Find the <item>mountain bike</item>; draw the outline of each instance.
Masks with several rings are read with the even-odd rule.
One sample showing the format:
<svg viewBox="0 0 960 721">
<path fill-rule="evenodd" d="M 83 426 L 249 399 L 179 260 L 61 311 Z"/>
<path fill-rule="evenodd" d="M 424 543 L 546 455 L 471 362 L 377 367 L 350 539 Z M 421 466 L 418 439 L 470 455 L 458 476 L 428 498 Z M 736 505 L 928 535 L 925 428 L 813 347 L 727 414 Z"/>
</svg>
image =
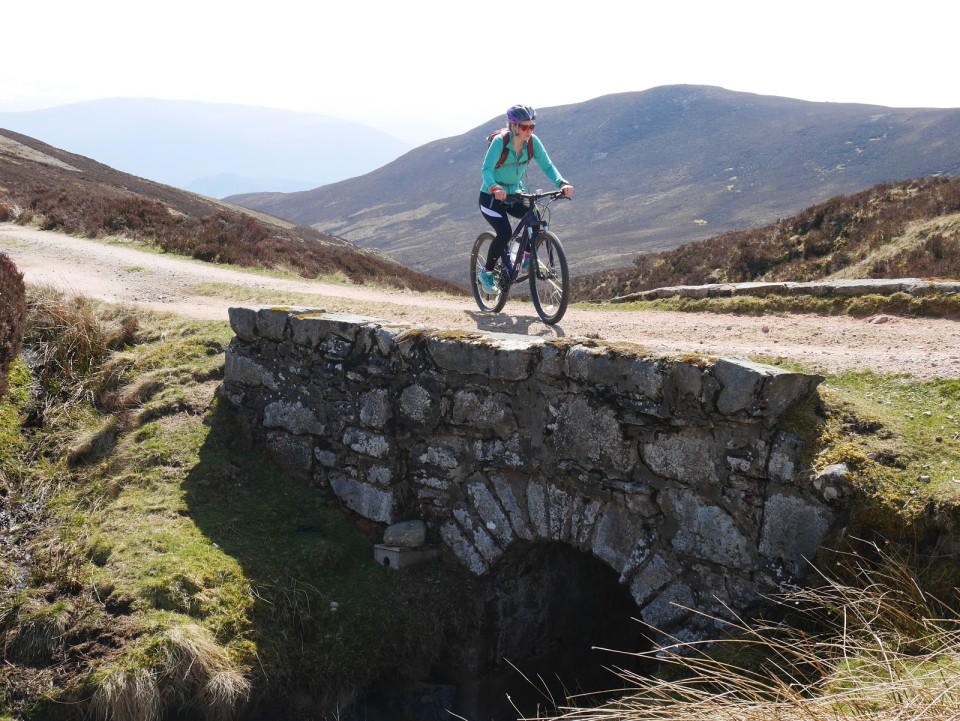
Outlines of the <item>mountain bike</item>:
<svg viewBox="0 0 960 721">
<path fill-rule="evenodd" d="M 491 232 L 481 233 L 475 241 L 470 258 L 470 276 L 474 297 L 480 309 L 486 312 L 499 313 L 505 305 L 512 285 L 529 279 L 530 294 L 537 313 L 543 322 L 549 325 L 559 322 L 567 309 L 570 292 L 568 267 L 563 247 L 555 234 L 549 231 L 550 204 L 563 197 L 561 190 L 545 192 L 539 191 L 535 193 L 520 193 L 507 195 L 506 204 L 521 201 L 527 208 L 527 212 L 522 216 L 493 271 L 497 282 L 497 291 L 492 294 L 485 293 L 479 282 L 479 272 L 484 268 L 489 248 L 495 237 Z M 528 267 L 524 268 L 525 253 L 529 253 Z"/>
</svg>

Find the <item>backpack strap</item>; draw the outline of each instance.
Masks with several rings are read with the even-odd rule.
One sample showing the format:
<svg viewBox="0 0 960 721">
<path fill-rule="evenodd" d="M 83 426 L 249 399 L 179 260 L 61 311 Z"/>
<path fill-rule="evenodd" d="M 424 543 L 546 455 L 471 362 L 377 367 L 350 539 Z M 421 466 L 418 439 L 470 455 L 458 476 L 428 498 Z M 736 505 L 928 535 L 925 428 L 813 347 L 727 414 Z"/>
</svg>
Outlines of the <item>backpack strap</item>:
<svg viewBox="0 0 960 721">
<path fill-rule="evenodd" d="M 509 129 L 504 129 L 500 131 L 500 136 L 502 140 L 502 151 L 498 161 L 494 167 L 498 169 L 505 163 L 508 156 L 508 146 L 510 134 Z"/>
</svg>

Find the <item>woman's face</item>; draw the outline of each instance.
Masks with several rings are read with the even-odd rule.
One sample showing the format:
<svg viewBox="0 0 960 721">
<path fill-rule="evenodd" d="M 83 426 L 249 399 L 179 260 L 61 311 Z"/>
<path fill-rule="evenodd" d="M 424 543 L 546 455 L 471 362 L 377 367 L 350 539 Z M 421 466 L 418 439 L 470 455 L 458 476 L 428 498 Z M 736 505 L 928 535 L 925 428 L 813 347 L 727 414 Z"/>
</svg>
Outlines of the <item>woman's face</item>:
<svg viewBox="0 0 960 721">
<path fill-rule="evenodd" d="M 515 132 L 524 136 L 527 137 L 532 134 L 536 124 L 532 121 L 522 121 L 522 122 L 514 124 Z"/>
</svg>

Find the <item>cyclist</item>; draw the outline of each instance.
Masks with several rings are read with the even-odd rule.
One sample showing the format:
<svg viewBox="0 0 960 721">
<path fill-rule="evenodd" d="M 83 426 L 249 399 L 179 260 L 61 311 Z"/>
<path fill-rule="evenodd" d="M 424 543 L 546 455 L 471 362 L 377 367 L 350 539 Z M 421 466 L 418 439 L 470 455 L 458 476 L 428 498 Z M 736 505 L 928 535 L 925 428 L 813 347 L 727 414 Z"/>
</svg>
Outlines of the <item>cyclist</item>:
<svg viewBox="0 0 960 721">
<path fill-rule="evenodd" d="M 479 201 L 481 213 L 497 234 L 490 246 L 485 266 L 479 275 L 479 282 L 484 292 L 491 295 L 497 292 L 496 280 L 492 272 L 512 233 L 512 228 L 508 215 L 520 218 L 526 210 L 522 203 L 504 203 L 507 194 L 525 191 L 522 182 L 531 159 L 535 160 L 547 177 L 568 197 L 574 193 L 574 187 L 564 179 L 551 161 L 540 139 L 534 134 L 536 111 L 528 105 L 515 105 L 507 110 L 508 132 L 502 139 L 494 137 L 490 143 L 482 165 L 482 183 Z"/>
</svg>

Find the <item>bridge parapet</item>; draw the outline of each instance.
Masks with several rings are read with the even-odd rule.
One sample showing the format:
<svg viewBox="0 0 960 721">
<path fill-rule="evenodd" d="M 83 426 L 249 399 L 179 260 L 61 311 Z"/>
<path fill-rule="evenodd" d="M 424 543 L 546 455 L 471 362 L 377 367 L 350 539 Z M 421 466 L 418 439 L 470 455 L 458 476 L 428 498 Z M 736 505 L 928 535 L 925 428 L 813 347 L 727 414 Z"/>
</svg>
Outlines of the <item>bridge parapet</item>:
<svg viewBox="0 0 960 721">
<path fill-rule="evenodd" d="M 234 406 L 250 439 L 263 443 L 285 468 L 310 480 L 365 518 L 384 524 L 417 518 L 474 574 L 484 575 L 516 544 L 562 543 L 595 555 L 628 584 L 644 620 L 663 630 L 702 625 L 689 608 L 720 618 L 755 606 L 759 595 L 804 575 L 807 562 L 844 517 L 845 497 L 834 488 L 826 499 L 814 487 L 804 459 L 804 440 L 782 422 L 789 410 L 812 395 L 822 378 L 739 359 L 657 355 L 638 345 L 583 339 L 555 340 L 485 332 L 443 331 L 303 308 L 232 308 L 229 316 L 236 335 L 227 352 L 223 396 Z"/>
</svg>

